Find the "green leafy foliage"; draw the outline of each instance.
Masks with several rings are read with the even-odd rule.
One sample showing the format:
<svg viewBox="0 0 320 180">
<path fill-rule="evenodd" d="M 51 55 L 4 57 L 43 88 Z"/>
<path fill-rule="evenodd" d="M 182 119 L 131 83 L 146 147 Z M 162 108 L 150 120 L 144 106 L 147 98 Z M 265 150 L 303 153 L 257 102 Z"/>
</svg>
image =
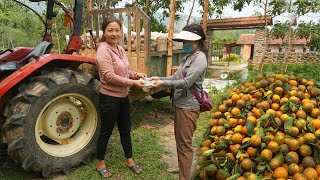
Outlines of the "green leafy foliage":
<svg viewBox="0 0 320 180">
<path fill-rule="evenodd" d="M 232 61 L 240 61 L 241 60 L 239 56 L 235 54 L 230 54 L 230 57 L 225 57 L 219 60 L 222 61 L 229 61 L 227 60 Z"/>
</svg>

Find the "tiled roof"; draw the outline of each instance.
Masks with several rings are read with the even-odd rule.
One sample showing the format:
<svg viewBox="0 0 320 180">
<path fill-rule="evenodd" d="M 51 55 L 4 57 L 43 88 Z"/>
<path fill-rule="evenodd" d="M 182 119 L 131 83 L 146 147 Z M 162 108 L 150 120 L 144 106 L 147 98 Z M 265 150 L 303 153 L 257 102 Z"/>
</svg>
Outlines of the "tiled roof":
<svg viewBox="0 0 320 180">
<path fill-rule="evenodd" d="M 253 45 L 255 41 L 255 34 L 241 34 L 236 43 L 236 44 L 240 44 Z"/>
<path fill-rule="evenodd" d="M 253 45 L 255 41 L 255 34 L 241 34 L 236 42 L 236 44 L 240 44 L 238 45 L 244 44 L 249 45 Z M 307 44 L 307 40 L 305 38 L 301 39 L 299 38 L 295 38 L 294 40 L 293 38 L 291 44 L 296 45 L 303 45 Z M 282 42 L 281 38 L 275 38 L 269 37 L 268 42 L 268 44 L 272 45 L 281 44 L 282 44 Z"/>
<path fill-rule="evenodd" d="M 227 29 L 236 29 L 251 28 L 262 27 L 265 25 L 265 21 L 264 16 L 251 16 L 247 17 L 230 18 L 216 19 L 208 19 L 207 26 L 207 30 L 211 30 L 220 29 L 222 30 Z M 268 25 L 272 25 L 272 17 L 270 16 L 266 16 L 267 23 Z"/>
</svg>

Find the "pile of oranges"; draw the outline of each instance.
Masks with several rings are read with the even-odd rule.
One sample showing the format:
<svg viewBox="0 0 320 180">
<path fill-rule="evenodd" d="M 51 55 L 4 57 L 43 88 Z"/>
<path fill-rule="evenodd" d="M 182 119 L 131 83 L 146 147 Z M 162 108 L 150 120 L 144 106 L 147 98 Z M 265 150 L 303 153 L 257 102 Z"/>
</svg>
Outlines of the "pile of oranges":
<svg viewBox="0 0 320 180">
<path fill-rule="evenodd" d="M 209 118 L 210 129 L 199 150 L 199 159 L 196 168 L 196 176 L 202 179 L 246 179 L 250 180 L 257 179 L 289 179 L 298 180 L 302 179 L 313 180 L 320 180 L 320 90 L 313 80 L 309 80 L 292 75 L 282 74 L 273 74 L 266 76 L 259 75 L 257 82 L 253 83 L 246 82 L 241 84 L 238 88 L 233 88 L 228 98 L 218 107 L 217 111 L 213 112 L 210 120 Z"/>
</svg>

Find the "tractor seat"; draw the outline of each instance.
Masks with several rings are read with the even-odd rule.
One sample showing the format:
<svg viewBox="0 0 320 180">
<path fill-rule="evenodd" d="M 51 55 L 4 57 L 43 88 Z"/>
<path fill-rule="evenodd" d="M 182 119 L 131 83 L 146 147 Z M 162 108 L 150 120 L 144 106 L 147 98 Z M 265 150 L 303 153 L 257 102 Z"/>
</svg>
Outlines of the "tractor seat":
<svg viewBox="0 0 320 180">
<path fill-rule="evenodd" d="M 14 71 L 19 69 L 28 63 L 36 59 L 45 54 L 48 54 L 52 48 L 54 44 L 46 41 L 43 41 L 35 48 L 24 58 L 19 61 L 13 62 L 7 62 L 3 64 L 0 65 L 0 71 Z"/>
</svg>

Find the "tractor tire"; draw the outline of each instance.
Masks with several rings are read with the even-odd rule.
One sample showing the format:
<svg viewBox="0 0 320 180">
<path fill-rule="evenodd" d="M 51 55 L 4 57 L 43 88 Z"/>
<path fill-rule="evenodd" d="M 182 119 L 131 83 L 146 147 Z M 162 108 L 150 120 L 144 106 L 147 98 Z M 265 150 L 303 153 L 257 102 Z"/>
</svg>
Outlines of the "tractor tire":
<svg viewBox="0 0 320 180">
<path fill-rule="evenodd" d="M 96 144 L 100 127 L 98 104 L 99 82 L 90 75 L 81 71 L 75 71 L 67 69 L 56 69 L 49 72 L 45 72 L 39 76 L 30 78 L 18 88 L 18 94 L 9 101 L 5 111 L 7 118 L 5 123 L 1 129 L 8 145 L 8 153 L 15 162 L 21 164 L 23 169 L 29 171 L 42 172 L 42 177 L 47 177 L 52 173 L 63 171 L 66 175 L 70 172 L 71 168 L 83 163 L 88 164 L 92 155 L 96 149 Z"/>
</svg>

